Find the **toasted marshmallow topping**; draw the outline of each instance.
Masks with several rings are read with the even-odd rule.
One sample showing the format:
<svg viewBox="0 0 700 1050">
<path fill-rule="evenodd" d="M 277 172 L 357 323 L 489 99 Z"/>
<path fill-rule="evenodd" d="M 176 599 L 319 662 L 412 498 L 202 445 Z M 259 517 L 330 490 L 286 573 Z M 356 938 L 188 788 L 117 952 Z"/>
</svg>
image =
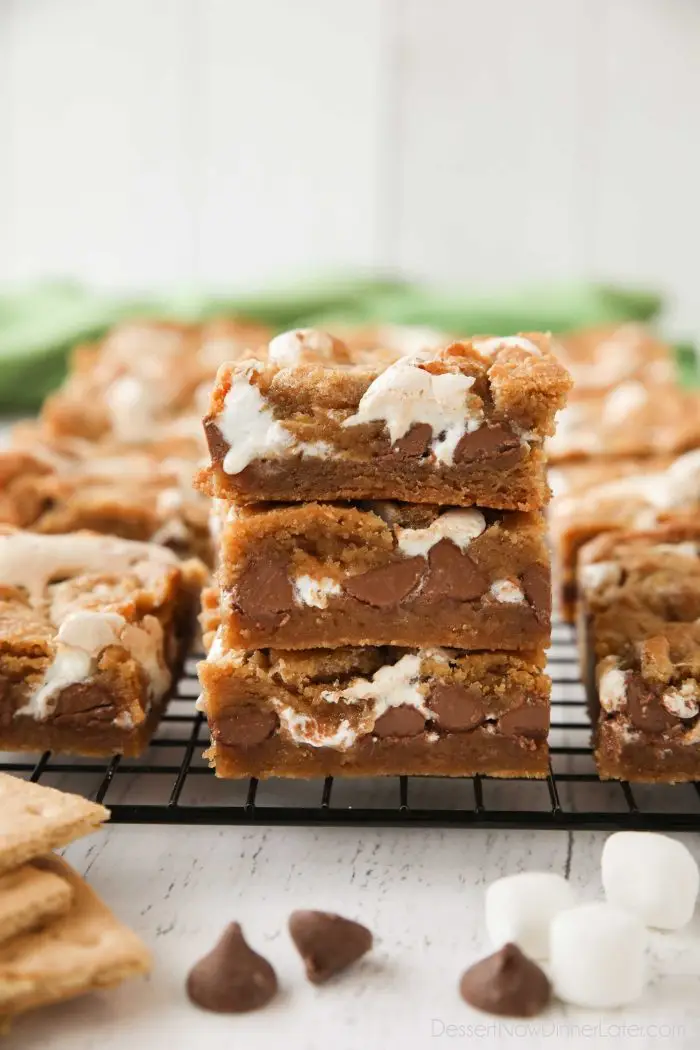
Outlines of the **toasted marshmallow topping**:
<svg viewBox="0 0 700 1050">
<path fill-rule="evenodd" d="M 427 527 L 422 529 L 397 528 L 398 548 L 408 556 L 427 555 L 432 547 L 443 539 L 449 539 L 462 550 L 466 549 L 472 540 L 482 534 L 486 527 L 486 521 L 482 513 L 475 508 L 449 510 L 442 514 Z"/>
<path fill-rule="evenodd" d="M 579 570 L 579 577 L 582 588 L 587 593 L 591 593 L 606 585 L 618 583 L 622 577 L 622 569 L 618 562 L 611 561 L 584 564 Z"/>
<path fill-rule="evenodd" d="M 301 362 L 306 358 L 320 360 L 332 361 L 334 353 L 334 341 L 330 335 L 322 331 L 307 328 L 288 331 L 277 336 L 269 343 L 268 352 L 269 360 L 281 366 L 292 366 Z"/>
<path fill-rule="evenodd" d="M 0 535 L 0 578 L 5 585 L 26 588 L 32 601 L 40 601 L 49 583 L 56 578 L 95 573 L 120 573 L 132 570 L 145 563 L 178 566 L 176 554 L 158 545 L 81 532 L 61 535 L 43 535 L 21 532 Z"/>
<path fill-rule="evenodd" d="M 481 406 L 470 406 L 466 398 L 475 381 L 473 377 L 451 372 L 435 375 L 420 367 L 420 357 L 402 358 L 386 369 L 374 380 L 361 399 L 357 413 L 343 422 L 344 427 L 378 421 L 385 422 L 392 445 L 405 436 L 415 423 L 425 423 L 432 427 L 433 434 L 431 446 L 438 462 L 451 464 L 459 441 L 465 434 L 477 430 L 483 423 L 483 410 Z"/>
</svg>

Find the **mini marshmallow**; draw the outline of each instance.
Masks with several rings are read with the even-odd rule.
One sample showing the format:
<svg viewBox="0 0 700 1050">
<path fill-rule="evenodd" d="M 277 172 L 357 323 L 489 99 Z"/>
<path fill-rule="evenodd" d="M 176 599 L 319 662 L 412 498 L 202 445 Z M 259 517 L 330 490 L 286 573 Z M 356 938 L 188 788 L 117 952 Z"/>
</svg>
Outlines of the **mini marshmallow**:
<svg viewBox="0 0 700 1050">
<path fill-rule="evenodd" d="M 640 998 L 645 985 L 647 932 L 637 916 L 606 903 L 589 903 L 559 913 L 552 922 L 550 934 L 551 953 L 550 960 L 551 977 L 556 995 L 565 1002 L 585 1007 L 605 1009 L 623 1006 Z"/>
<path fill-rule="evenodd" d="M 649 832 L 617 832 L 607 839 L 602 852 L 602 880 L 607 902 L 636 914 L 645 925 L 659 929 L 674 930 L 685 926 L 692 918 L 700 884 L 698 865 L 685 845 L 665 835 Z"/>
<path fill-rule="evenodd" d="M 549 955 L 549 933 L 552 920 L 562 910 L 571 908 L 576 904 L 574 892 L 569 882 L 558 874 L 532 871 L 517 874 L 496 880 L 486 889 L 485 914 L 488 935 L 495 948 L 499 948 L 508 942 L 516 944 L 525 954 L 536 960 L 546 959 Z"/>
</svg>

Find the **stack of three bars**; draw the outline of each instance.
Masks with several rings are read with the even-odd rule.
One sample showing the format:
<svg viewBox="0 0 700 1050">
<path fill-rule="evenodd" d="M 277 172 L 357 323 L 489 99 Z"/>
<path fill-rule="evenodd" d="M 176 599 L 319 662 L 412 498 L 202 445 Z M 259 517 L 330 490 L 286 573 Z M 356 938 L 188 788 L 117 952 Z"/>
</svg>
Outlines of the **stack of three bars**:
<svg viewBox="0 0 700 1050">
<path fill-rule="evenodd" d="M 544 669 L 550 634 L 550 568 L 542 511 L 548 497 L 543 446 L 571 382 L 543 335 L 473 340 L 401 358 L 384 350 L 356 355 L 335 338 L 309 330 L 279 335 L 260 358 L 221 367 L 205 424 L 212 460 L 199 476 L 200 487 L 217 500 L 218 546 L 217 590 L 206 596 L 204 622 L 210 654 L 200 666 L 202 700 L 211 731 L 210 760 L 221 777 L 398 774 L 538 776 L 546 775 L 550 683 Z"/>
</svg>

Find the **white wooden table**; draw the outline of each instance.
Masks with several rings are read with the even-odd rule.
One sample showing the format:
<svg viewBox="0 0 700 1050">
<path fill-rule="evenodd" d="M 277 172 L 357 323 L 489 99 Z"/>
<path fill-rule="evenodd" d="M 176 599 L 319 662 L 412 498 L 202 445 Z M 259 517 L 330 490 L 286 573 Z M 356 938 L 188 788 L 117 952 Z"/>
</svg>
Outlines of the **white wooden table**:
<svg viewBox="0 0 700 1050">
<path fill-rule="evenodd" d="M 486 883 L 501 875 L 528 868 L 568 873 L 583 900 L 600 896 L 599 861 L 604 833 L 458 830 L 116 826 L 68 848 L 66 856 L 113 908 L 152 947 L 156 961 L 152 977 L 30 1015 L 15 1024 L 11 1045 L 27 1050 L 120 1050 L 125 1047 L 182 1050 L 206 1045 L 207 1050 L 313 1048 L 340 1050 L 409 1050 L 444 1046 L 511 1047 L 693 1047 L 700 1045 L 700 915 L 683 934 L 651 936 L 649 995 L 633 1009 L 602 1013 L 555 1006 L 534 1022 L 500 1021 L 467 1008 L 456 991 L 460 972 L 488 950 L 483 923 L 483 896 Z M 282 993 L 268 1009 L 248 1016 L 217 1016 L 194 1009 L 183 993 L 188 967 L 212 946 L 227 921 L 240 920 L 250 943 L 275 965 Z M 320 989 L 308 984 L 285 929 L 289 913 L 300 906 L 327 909 L 360 919 L 375 931 L 376 949 L 343 977 Z M 700 835 L 686 835 L 682 837 L 700 861 Z"/>
</svg>

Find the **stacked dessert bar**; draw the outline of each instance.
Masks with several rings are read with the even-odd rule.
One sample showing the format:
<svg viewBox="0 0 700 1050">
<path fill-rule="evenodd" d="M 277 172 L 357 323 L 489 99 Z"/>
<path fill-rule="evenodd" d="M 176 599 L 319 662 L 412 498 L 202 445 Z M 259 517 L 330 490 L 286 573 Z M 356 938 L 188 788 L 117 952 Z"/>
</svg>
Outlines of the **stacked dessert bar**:
<svg viewBox="0 0 700 1050">
<path fill-rule="evenodd" d="M 204 621 L 209 654 L 200 667 L 202 700 L 211 731 L 210 760 L 221 777 L 399 774 L 542 776 L 548 771 L 549 681 L 544 669 L 550 634 L 550 568 L 542 511 L 548 498 L 543 445 L 571 382 L 544 335 L 476 339 L 400 357 L 390 349 L 356 348 L 322 332 L 305 330 L 278 335 L 259 356 L 222 365 L 204 423 L 211 456 L 197 483 L 216 502 L 217 587 L 206 595 Z"/>
<path fill-rule="evenodd" d="M 555 571 L 560 611 L 569 623 L 575 619 L 577 594 L 576 567 L 578 552 L 584 543 L 602 533 L 621 528 L 645 528 L 697 512 L 700 501 L 700 395 L 700 391 L 685 388 L 678 383 L 673 350 L 640 325 L 630 323 L 616 328 L 590 329 L 559 338 L 558 351 L 575 380 L 570 402 L 560 417 L 555 435 L 549 440 L 550 480 L 555 494 L 549 512 L 555 559 Z"/>
<path fill-rule="evenodd" d="M 672 782 L 700 778 L 700 530 L 700 393 L 676 383 L 673 351 L 635 325 L 612 331 L 580 334 L 564 340 L 564 354 L 569 353 L 576 382 L 572 403 L 565 411 L 561 428 L 550 442 L 550 456 L 556 465 L 549 475 L 555 490 L 550 516 L 563 616 L 570 621 L 578 619 L 582 672 L 587 691 L 598 773 L 604 778 Z"/>
</svg>

